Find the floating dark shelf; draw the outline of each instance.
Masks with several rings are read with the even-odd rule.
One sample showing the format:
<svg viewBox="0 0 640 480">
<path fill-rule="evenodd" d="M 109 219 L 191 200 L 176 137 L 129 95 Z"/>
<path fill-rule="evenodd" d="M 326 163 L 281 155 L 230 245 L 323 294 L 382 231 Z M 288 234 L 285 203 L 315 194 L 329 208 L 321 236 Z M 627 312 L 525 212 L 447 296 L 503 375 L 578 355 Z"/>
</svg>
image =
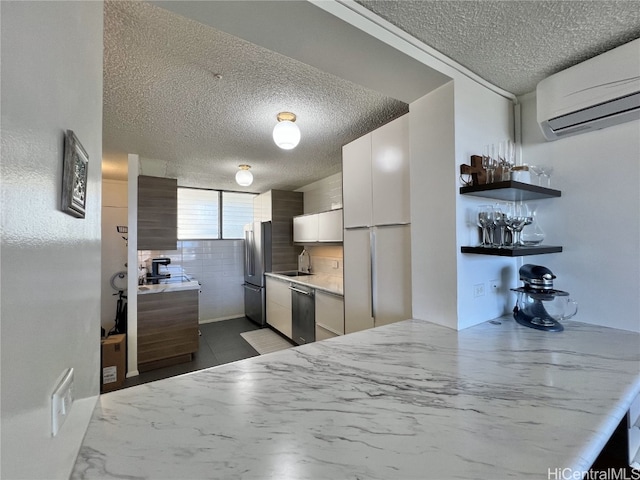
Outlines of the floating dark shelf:
<svg viewBox="0 0 640 480">
<path fill-rule="evenodd" d="M 557 197 L 561 197 L 561 191 L 535 185 L 510 180 L 474 186 L 460 187 L 460 194 L 470 195 L 507 201 L 527 201 Z"/>
<path fill-rule="evenodd" d="M 461 253 L 467 253 L 487 255 L 516 257 L 521 256 L 536 255 L 562 252 L 562 246 L 554 246 L 540 245 L 538 246 L 510 247 L 496 248 L 498 247 L 481 247 L 461 246 Z"/>
</svg>

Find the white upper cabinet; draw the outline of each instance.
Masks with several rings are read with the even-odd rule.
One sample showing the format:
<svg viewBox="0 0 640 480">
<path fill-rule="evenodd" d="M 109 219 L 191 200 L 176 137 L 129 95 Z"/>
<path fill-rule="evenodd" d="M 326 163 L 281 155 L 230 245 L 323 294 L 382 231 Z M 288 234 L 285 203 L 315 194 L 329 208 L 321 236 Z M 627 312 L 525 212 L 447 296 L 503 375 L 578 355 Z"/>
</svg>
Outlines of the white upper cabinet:
<svg viewBox="0 0 640 480">
<path fill-rule="evenodd" d="M 370 226 L 372 219 L 372 205 L 371 201 L 372 195 L 371 154 L 371 133 L 343 146 L 343 194 L 344 228 Z"/>
<path fill-rule="evenodd" d="M 343 188 L 344 228 L 410 223 L 409 195 L 409 120 L 407 114 L 348 144 L 343 147 Z"/>
<path fill-rule="evenodd" d="M 293 218 L 293 238 L 294 242 L 305 243 L 314 242 L 318 242 L 318 215 L 301 215 Z"/>
<path fill-rule="evenodd" d="M 342 242 L 343 230 L 342 209 L 315 214 L 310 214 L 294 217 L 293 222 L 293 236 L 294 242 L 301 243 L 332 242 Z"/>
<path fill-rule="evenodd" d="M 384 225 L 410 223 L 410 196 L 409 173 L 409 119 L 407 114 L 391 122 L 372 132 L 371 140 L 372 144 L 372 166 L 373 218 L 372 225 Z"/>
<path fill-rule="evenodd" d="M 338 209 L 318 214 L 318 242 L 343 242 L 343 209 Z"/>
</svg>

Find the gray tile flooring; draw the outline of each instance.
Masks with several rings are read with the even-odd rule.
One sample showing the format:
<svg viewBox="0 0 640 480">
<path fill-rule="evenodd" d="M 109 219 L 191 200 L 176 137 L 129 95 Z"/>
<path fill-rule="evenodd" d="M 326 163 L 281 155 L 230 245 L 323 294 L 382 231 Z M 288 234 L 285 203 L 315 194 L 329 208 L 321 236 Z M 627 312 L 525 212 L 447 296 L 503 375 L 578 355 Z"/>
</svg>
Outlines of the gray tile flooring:
<svg viewBox="0 0 640 480">
<path fill-rule="evenodd" d="M 257 325 L 245 317 L 240 318 L 203 324 L 199 326 L 201 334 L 199 338 L 199 348 L 192 361 L 143 373 L 135 377 L 125 379 L 123 388 L 137 385 L 215 366 L 259 355 L 239 334 L 244 332 L 259 329 Z"/>
</svg>

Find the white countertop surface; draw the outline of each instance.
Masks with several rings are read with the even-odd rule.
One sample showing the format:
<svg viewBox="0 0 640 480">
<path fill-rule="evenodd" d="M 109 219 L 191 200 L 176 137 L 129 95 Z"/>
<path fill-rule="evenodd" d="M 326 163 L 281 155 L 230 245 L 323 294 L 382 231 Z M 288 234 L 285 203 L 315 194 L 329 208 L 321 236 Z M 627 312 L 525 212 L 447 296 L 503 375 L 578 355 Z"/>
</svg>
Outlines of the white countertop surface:
<svg viewBox="0 0 640 480">
<path fill-rule="evenodd" d="M 334 294 L 342 296 L 343 294 L 343 278 L 337 276 L 325 274 L 316 274 L 296 276 L 294 277 L 283 275 L 276 272 L 270 272 L 265 274 L 265 275 L 285 281 L 293 282 L 308 286 Z"/>
<path fill-rule="evenodd" d="M 200 285 L 198 281 L 186 276 L 179 276 L 164 280 L 160 280 L 160 284 L 139 285 L 137 293 L 140 295 L 154 293 L 163 293 L 187 290 L 195 290 L 200 288 Z"/>
<path fill-rule="evenodd" d="M 95 409 L 71 478 L 202 479 L 469 479 L 548 479 L 549 469 L 566 468 L 576 471 L 587 470 L 640 391 L 640 334 L 568 321 L 564 333 L 541 332 L 518 325 L 506 316 L 498 326 L 489 322 L 458 332 L 424 321 L 410 320 L 102 395 Z"/>
</svg>

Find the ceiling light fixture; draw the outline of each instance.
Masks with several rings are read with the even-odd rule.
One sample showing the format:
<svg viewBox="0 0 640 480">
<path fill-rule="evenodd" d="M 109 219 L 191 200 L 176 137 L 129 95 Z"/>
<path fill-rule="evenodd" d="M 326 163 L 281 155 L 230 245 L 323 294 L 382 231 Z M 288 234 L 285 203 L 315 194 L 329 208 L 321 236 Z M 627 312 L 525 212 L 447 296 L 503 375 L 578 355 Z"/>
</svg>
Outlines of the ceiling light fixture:
<svg viewBox="0 0 640 480">
<path fill-rule="evenodd" d="M 238 166 L 240 170 L 236 173 L 235 178 L 236 182 L 241 186 L 245 187 L 251 185 L 253 181 L 253 174 L 248 170 L 252 167 L 249 165 L 243 164 Z"/>
<path fill-rule="evenodd" d="M 288 150 L 295 148 L 300 141 L 301 135 L 299 127 L 294 123 L 296 119 L 296 115 L 289 112 L 282 112 L 277 115 L 278 124 L 274 127 L 273 134 L 273 139 L 277 146 L 283 149 Z"/>
</svg>

